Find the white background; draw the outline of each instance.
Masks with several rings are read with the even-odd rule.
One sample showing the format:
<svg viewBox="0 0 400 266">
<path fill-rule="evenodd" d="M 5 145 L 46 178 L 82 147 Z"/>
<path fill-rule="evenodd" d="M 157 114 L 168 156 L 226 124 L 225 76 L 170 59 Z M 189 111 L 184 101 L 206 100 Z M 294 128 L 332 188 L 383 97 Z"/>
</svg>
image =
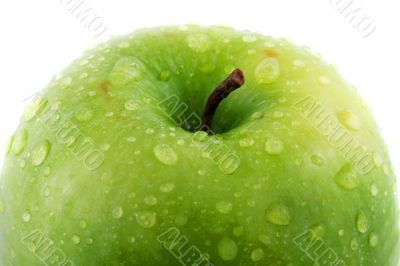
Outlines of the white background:
<svg viewBox="0 0 400 266">
<path fill-rule="evenodd" d="M 365 39 L 361 31 L 354 29 L 348 18 L 337 10 L 338 4 L 352 0 L 317 0 L 297 1 L 281 0 L 277 1 L 259 0 L 233 1 L 215 0 L 192 1 L 188 0 L 153 0 L 105 1 L 83 0 L 86 8 L 91 8 L 100 16 L 107 29 L 100 37 L 95 38 L 75 16 L 67 8 L 68 2 L 77 0 L 43 0 L 39 1 L 21 0 L 2 0 L 0 6 L 0 149 L 4 149 L 5 140 L 13 133 L 25 105 L 24 99 L 41 90 L 52 77 L 78 56 L 90 45 L 107 40 L 110 35 L 129 33 L 139 28 L 159 25 L 192 23 L 208 25 L 229 25 L 239 29 L 246 29 L 277 37 L 286 37 L 298 44 L 310 46 L 314 51 L 322 54 L 325 60 L 335 65 L 346 79 L 358 87 L 360 93 L 371 108 L 389 148 L 397 176 L 400 176 L 400 37 L 400 4 L 398 0 L 362 1 L 353 1 L 353 9 L 357 7 L 374 21 L 377 30 Z"/>
</svg>

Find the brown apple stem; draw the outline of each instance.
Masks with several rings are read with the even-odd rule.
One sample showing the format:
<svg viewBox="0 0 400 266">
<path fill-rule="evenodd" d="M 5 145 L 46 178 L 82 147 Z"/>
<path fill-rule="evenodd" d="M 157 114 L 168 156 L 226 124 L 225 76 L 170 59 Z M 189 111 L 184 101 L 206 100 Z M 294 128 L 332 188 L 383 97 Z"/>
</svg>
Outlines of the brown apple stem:
<svg viewBox="0 0 400 266">
<path fill-rule="evenodd" d="M 208 99 L 203 113 L 202 120 L 202 125 L 199 129 L 208 133 L 212 133 L 212 122 L 216 111 L 219 105 L 224 98 L 228 97 L 230 93 L 239 88 L 244 84 L 244 77 L 243 72 L 239 69 L 235 69 L 227 78 L 218 85 Z"/>
</svg>

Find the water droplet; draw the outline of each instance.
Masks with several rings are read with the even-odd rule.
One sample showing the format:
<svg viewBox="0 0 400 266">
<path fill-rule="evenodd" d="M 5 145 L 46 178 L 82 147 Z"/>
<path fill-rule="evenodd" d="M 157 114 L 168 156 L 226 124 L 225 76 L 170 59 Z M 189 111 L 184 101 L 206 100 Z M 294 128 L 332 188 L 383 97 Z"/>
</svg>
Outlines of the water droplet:
<svg viewBox="0 0 400 266">
<path fill-rule="evenodd" d="M 246 35 L 242 37 L 242 39 L 243 41 L 249 43 L 254 42 L 258 39 L 254 36 L 252 35 Z"/>
<path fill-rule="evenodd" d="M 23 117 L 26 122 L 30 121 L 35 117 L 45 110 L 48 104 L 48 101 L 44 99 L 38 98 L 40 99 L 35 99 L 24 111 Z"/>
<path fill-rule="evenodd" d="M 157 204 L 158 200 L 157 199 L 154 195 L 149 195 L 145 197 L 144 200 L 145 204 L 149 206 L 153 206 Z"/>
<path fill-rule="evenodd" d="M 80 61 L 79 64 L 80 66 L 84 66 L 88 64 L 90 62 L 86 59 L 84 59 Z"/>
<path fill-rule="evenodd" d="M 131 45 L 127 42 L 122 42 L 118 44 L 118 47 L 121 48 L 127 48 Z"/>
<path fill-rule="evenodd" d="M 284 145 L 283 142 L 278 139 L 274 138 L 269 138 L 265 144 L 265 151 L 270 154 L 273 155 L 277 155 L 281 153 L 284 149 Z"/>
<path fill-rule="evenodd" d="M 177 163 L 178 158 L 174 150 L 167 144 L 158 144 L 158 145 L 154 147 L 153 151 L 158 160 L 162 163 L 168 165 L 173 165 Z"/>
<path fill-rule="evenodd" d="M 82 73 L 79 77 L 81 79 L 85 79 L 89 76 L 87 72 Z"/>
<path fill-rule="evenodd" d="M 31 219 L 31 214 L 27 209 L 22 215 L 22 220 L 25 222 L 29 222 Z"/>
<path fill-rule="evenodd" d="M 129 83 L 141 80 L 144 76 L 145 68 L 141 62 L 137 59 L 133 57 L 123 57 L 117 61 L 112 70 L 109 77 L 111 84 L 116 87 L 122 88 L 128 85 Z"/>
<path fill-rule="evenodd" d="M 270 48 L 276 47 L 275 46 L 275 44 L 274 43 L 270 41 L 266 41 L 264 44 L 265 47 Z"/>
<path fill-rule="evenodd" d="M 217 211 L 218 211 L 223 214 L 226 214 L 232 211 L 233 207 L 232 203 L 228 201 L 220 201 L 216 203 L 216 207 Z"/>
<path fill-rule="evenodd" d="M 264 116 L 265 115 L 261 112 L 254 112 L 251 117 L 251 120 L 254 120 L 252 121 L 262 119 Z"/>
<path fill-rule="evenodd" d="M 208 50 L 211 45 L 210 41 L 207 35 L 203 34 L 192 34 L 188 36 L 186 41 L 187 41 L 188 46 L 196 52 L 204 52 Z"/>
<path fill-rule="evenodd" d="M 320 76 L 319 78 L 319 82 L 324 85 L 330 85 L 331 83 L 330 79 L 328 77 L 324 76 Z"/>
<path fill-rule="evenodd" d="M 49 153 L 51 145 L 49 141 L 47 140 L 45 140 L 32 151 L 31 160 L 32 165 L 37 166 L 41 165 L 46 159 Z"/>
<path fill-rule="evenodd" d="M 51 168 L 47 166 L 43 169 L 43 174 L 46 178 L 47 177 L 49 176 L 51 172 Z"/>
<path fill-rule="evenodd" d="M 14 139 L 14 136 L 10 136 L 12 137 L 9 137 L 6 143 L 5 148 L 5 153 L 6 155 L 10 153 L 13 143 Z"/>
<path fill-rule="evenodd" d="M 322 225 L 318 224 L 320 225 L 313 226 L 310 230 L 309 238 L 312 240 L 321 239 L 323 239 L 325 233 L 325 229 Z"/>
<path fill-rule="evenodd" d="M 76 113 L 75 117 L 77 120 L 81 122 L 85 122 L 91 120 L 93 117 L 93 111 L 88 109 L 83 109 Z"/>
<path fill-rule="evenodd" d="M 243 147 L 249 147 L 253 145 L 254 144 L 254 140 L 251 138 L 245 137 L 247 138 L 242 138 L 239 142 L 240 146 Z"/>
<path fill-rule="evenodd" d="M 129 101 L 125 102 L 125 109 L 129 110 L 130 111 L 138 110 L 140 106 L 140 105 L 137 101 L 133 100 L 127 100 Z"/>
<path fill-rule="evenodd" d="M 171 76 L 171 72 L 167 70 L 163 70 L 163 72 L 162 70 L 158 76 L 158 79 L 161 81 L 169 81 L 169 80 Z"/>
<path fill-rule="evenodd" d="M 153 134 L 154 133 L 154 129 L 152 128 L 147 128 L 145 132 L 148 134 Z"/>
<path fill-rule="evenodd" d="M 291 219 L 290 214 L 288 208 L 284 205 L 280 203 L 276 202 L 270 204 L 266 211 L 265 216 L 266 221 L 276 225 L 289 225 Z"/>
<path fill-rule="evenodd" d="M 361 127 L 361 122 L 358 116 L 352 112 L 350 111 L 343 111 L 338 113 L 338 118 L 341 123 L 347 128 L 353 130 L 359 130 Z"/>
<path fill-rule="evenodd" d="M 92 245 L 94 241 L 92 238 L 88 238 L 87 237 L 86 242 L 88 245 Z"/>
<path fill-rule="evenodd" d="M 374 195 L 374 197 L 377 196 L 379 194 L 379 190 L 376 184 L 372 184 L 370 188 L 370 191 L 373 197 Z"/>
<path fill-rule="evenodd" d="M 377 246 L 379 239 L 378 235 L 375 233 L 371 233 L 369 236 L 369 244 L 372 248 L 373 247 Z"/>
<path fill-rule="evenodd" d="M 175 221 L 176 225 L 180 226 L 184 226 L 187 222 L 188 221 L 188 217 L 186 215 L 182 214 L 178 214 L 175 218 Z"/>
<path fill-rule="evenodd" d="M 279 63 L 277 59 L 273 57 L 268 57 L 263 60 L 256 66 L 254 75 L 258 83 L 264 84 L 268 84 L 273 82 L 278 79 L 278 78 L 280 74 L 280 68 Z"/>
<path fill-rule="evenodd" d="M 356 220 L 356 226 L 359 232 L 361 233 L 365 233 L 367 232 L 369 227 L 368 222 L 368 220 L 365 214 L 362 211 L 358 213 Z"/>
<path fill-rule="evenodd" d="M 79 236 L 75 235 L 73 237 L 72 235 L 72 239 L 71 237 L 73 243 L 76 245 L 80 244 L 80 242 L 81 240 Z"/>
<path fill-rule="evenodd" d="M 14 139 L 12 147 L 13 153 L 16 155 L 20 155 L 24 150 L 28 140 L 28 132 L 27 130 L 23 130 L 17 134 Z"/>
<path fill-rule="evenodd" d="M 85 220 L 81 220 L 80 222 L 80 226 L 82 229 L 86 229 L 88 226 L 87 222 Z"/>
<path fill-rule="evenodd" d="M 0 200 L 0 214 L 3 214 L 5 211 L 5 206 L 4 202 Z"/>
<path fill-rule="evenodd" d="M 311 161 L 314 165 L 321 166 L 323 165 L 325 161 L 324 158 L 318 155 L 312 155 L 311 157 Z"/>
<path fill-rule="evenodd" d="M 272 116 L 274 119 L 278 119 L 283 117 L 284 115 L 284 113 L 280 111 L 274 111 Z"/>
<path fill-rule="evenodd" d="M 292 63 L 293 65 L 297 67 L 301 67 L 301 68 L 306 66 L 305 62 L 299 59 L 295 59 Z"/>
<path fill-rule="evenodd" d="M 357 188 L 360 184 L 360 178 L 358 174 L 353 168 L 350 164 L 345 164 L 339 171 L 334 178 L 337 185 L 343 189 L 347 190 L 351 190 Z"/>
<path fill-rule="evenodd" d="M 209 74 L 213 72 L 214 71 L 216 67 L 215 64 L 211 63 L 206 63 L 202 65 L 199 68 L 200 71 L 205 74 Z"/>
<path fill-rule="evenodd" d="M 200 169 L 197 171 L 198 175 L 202 176 L 206 175 L 207 171 L 204 169 Z"/>
<path fill-rule="evenodd" d="M 262 259 L 264 255 L 264 251 L 260 248 L 255 249 L 252 253 L 251 256 L 252 261 L 256 262 L 262 260 Z"/>
<path fill-rule="evenodd" d="M 242 226 L 235 226 L 233 229 L 233 233 L 235 236 L 239 236 L 243 235 L 244 231 L 244 227 Z"/>
<path fill-rule="evenodd" d="M 115 207 L 112 211 L 112 216 L 116 219 L 120 219 L 123 215 L 123 208 L 119 206 L 117 207 Z"/>
<path fill-rule="evenodd" d="M 24 169 L 26 165 L 26 160 L 25 159 L 21 159 L 20 164 L 19 165 L 21 169 Z"/>
<path fill-rule="evenodd" d="M 340 236 L 343 236 L 345 232 L 343 229 L 340 229 L 338 232 L 339 237 Z"/>
<path fill-rule="evenodd" d="M 72 81 L 72 78 L 71 77 L 67 77 L 65 78 L 60 81 L 60 85 L 62 89 L 66 89 L 67 88 L 71 85 Z"/>
<path fill-rule="evenodd" d="M 262 243 L 267 246 L 271 245 L 271 241 L 270 237 L 264 234 L 262 234 L 258 236 L 258 240 Z"/>
<path fill-rule="evenodd" d="M 129 136 L 127 139 L 128 142 L 135 142 L 136 140 L 137 139 L 133 136 Z"/>
<path fill-rule="evenodd" d="M 144 228 L 149 228 L 153 227 L 156 223 L 157 219 L 157 215 L 155 212 L 147 211 L 144 211 L 136 213 L 136 220 L 139 225 L 140 226 Z"/>
<path fill-rule="evenodd" d="M 102 144 L 100 145 L 100 149 L 103 151 L 108 151 L 110 149 L 111 145 L 107 143 Z"/>
<path fill-rule="evenodd" d="M 237 255 L 238 249 L 237 245 L 232 239 L 228 238 L 224 238 L 219 242 L 217 247 L 218 253 L 222 260 L 227 261 L 231 261 L 235 259 Z"/>
<path fill-rule="evenodd" d="M 355 238 L 353 238 L 350 243 L 350 246 L 352 250 L 354 250 L 358 249 L 359 245 L 357 239 Z"/>
<path fill-rule="evenodd" d="M 174 190 L 175 186 L 175 184 L 173 183 L 167 183 L 160 185 L 160 191 L 165 192 L 163 193 L 168 193 Z"/>
<path fill-rule="evenodd" d="M 47 185 L 43 190 L 43 196 L 45 197 L 49 197 L 51 193 L 51 191 L 49 187 Z"/>
<path fill-rule="evenodd" d="M 137 242 L 136 241 L 136 238 L 133 236 L 130 237 L 130 242 L 133 243 Z"/>
</svg>

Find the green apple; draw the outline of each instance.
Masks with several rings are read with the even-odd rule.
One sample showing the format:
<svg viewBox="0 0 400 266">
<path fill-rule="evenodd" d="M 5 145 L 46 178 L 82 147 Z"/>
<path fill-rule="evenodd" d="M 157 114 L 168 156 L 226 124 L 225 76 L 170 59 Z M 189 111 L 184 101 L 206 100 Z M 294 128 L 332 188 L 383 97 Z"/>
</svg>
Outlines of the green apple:
<svg viewBox="0 0 400 266">
<path fill-rule="evenodd" d="M 56 76 L 24 113 L 20 125 L 8 143 L 0 181 L 0 264 L 6 266 L 65 265 L 293 265 L 373 265 L 386 266 L 397 265 L 399 254 L 398 206 L 396 202 L 395 179 L 386 148 L 370 112 L 352 85 L 345 82 L 333 67 L 305 48 L 296 46 L 283 39 L 275 39 L 248 32 L 240 32 L 224 27 L 184 26 L 140 30 L 130 35 L 115 38 L 87 51 L 62 73 Z M 238 83 L 234 83 L 237 73 L 241 75 Z M 242 85 L 226 99 L 227 94 Z"/>
</svg>

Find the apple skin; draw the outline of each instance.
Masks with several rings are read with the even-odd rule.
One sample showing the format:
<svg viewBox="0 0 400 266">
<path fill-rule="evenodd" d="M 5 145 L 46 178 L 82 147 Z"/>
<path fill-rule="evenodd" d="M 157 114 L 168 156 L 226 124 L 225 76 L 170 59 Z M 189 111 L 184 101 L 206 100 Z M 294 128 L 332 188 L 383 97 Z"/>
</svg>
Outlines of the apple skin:
<svg viewBox="0 0 400 266">
<path fill-rule="evenodd" d="M 207 258 L 200 265 L 366 265 L 393 266 L 398 264 L 399 242 L 398 213 L 395 190 L 395 179 L 386 148 L 370 112 L 353 87 L 342 79 L 335 69 L 305 48 L 293 45 L 287 41 L 222 27 L 185 26 L 144 29 L 127 36 L 118 37 L 87 51 L 61 74 L 55 77 L 32 105 L 28 107 L 15 134 L 9 141 L 0 181 L 0 256 L 2 265 L 181 265 L 190 265 L 190 258 L 178 256 L 194 246 Z M 219 106 L 213 126 L 216 134 L 207 136 L 182 129 L 172 105 L 159 106 L 173 94 L 191 110 L 182 115 L 201 114 L 209 94 L 236 66 L 244 72 L 246 83 Z M 334 126 L 360 145 L 365 161 L 356 162 L 323 131 L 330 127 L 319 122 L 309 113 L 313 100 L 339 123 Z M 210 155 L 210 149 L 221 143 L 240 159 L 240 163 L 227 172 Z M 179 250 L 164 248 L 176 234 L 187 238 L 188 243 Z M 305 249 L 300 242 L 308 244 L 319 239 L 324 246 L 320 249 Z M 85 138 L 91 143 L 79 151 L 79 141 Z M 198 142 L 213 142 L 208 148 Z M 322 251 L 331 251 L 330 258 Z"/>
</svg>

